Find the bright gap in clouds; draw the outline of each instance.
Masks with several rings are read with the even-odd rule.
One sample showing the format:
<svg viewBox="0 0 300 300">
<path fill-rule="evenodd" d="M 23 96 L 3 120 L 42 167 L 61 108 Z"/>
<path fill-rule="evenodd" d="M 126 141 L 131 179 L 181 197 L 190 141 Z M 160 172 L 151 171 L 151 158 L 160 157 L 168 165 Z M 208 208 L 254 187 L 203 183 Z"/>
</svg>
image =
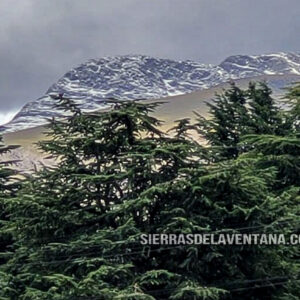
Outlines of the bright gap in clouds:
<svg viewBox="0 0 300 300">
<path fill-rule="evenodd" d="M 12 111 L 8 112 L 0 112 L 0 125 L 3 125 L 11 121 L 15 115 L 16 115 L 17 111 Z"/>
</svg>

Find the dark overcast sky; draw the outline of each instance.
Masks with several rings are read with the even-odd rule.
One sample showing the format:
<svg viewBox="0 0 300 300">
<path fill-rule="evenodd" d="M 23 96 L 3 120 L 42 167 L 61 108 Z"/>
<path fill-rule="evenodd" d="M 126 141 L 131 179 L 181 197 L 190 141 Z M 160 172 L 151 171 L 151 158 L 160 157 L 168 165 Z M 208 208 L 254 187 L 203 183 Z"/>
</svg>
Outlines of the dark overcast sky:
<svg viewBox="0 0 300 300">
<path fill-rule="evenodd" d="M 20 109 L 23 104 L 42 95 L 52 83 L 56 81 L 71 68 L 91 58 L 124 54 L 141 54 L 176 59 L 189 59 L 206 63 L 218 63 L 228 56 L 235 54 L 257 54 L 284 51 L 300 52 L 300 0 L 0 0 L 0 122 L 7 114 Z"/>
</svg>

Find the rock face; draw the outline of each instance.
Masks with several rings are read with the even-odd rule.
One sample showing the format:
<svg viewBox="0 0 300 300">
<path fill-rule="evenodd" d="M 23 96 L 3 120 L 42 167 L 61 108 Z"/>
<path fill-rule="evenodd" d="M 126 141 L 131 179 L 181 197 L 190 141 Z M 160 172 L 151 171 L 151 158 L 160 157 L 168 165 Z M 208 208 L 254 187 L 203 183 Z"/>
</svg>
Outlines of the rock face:
<svg viewBox="0 0 300 300">
<path fill-rule="evenodd" d="M 46 118 L 63 115 L 63 113 L 55 108 L 55 101 L 49 96 L 53 94 L 62 93 L 76 101 L 85 112 L 109 107 L 105 99 L 110 98 L 129 100 L 142 98 L 147 99 L 156 99 L 169 96 L 180 95 L 203 89 L 207 89 L 227 81 L 264 75 L 300 75 L 300 54 L 294 53 L 277 53 L 273 54 L 254 56 L 238 55 L 227 58 L 218 66 L 203 64 L 191 61 L 177 61 L 166 59 L 159 59 L 146 56 L 136 55 L 109 57 L 98 59 L 93 59 L 71 70 L 48 89 L 44 96 L 25 105 L 11 122 L 2 127 L 2 131 L 9 132 L 40 126 L 46 123 Z M 281 87 L 275 84 L 275 88 Z"/>
</svg>

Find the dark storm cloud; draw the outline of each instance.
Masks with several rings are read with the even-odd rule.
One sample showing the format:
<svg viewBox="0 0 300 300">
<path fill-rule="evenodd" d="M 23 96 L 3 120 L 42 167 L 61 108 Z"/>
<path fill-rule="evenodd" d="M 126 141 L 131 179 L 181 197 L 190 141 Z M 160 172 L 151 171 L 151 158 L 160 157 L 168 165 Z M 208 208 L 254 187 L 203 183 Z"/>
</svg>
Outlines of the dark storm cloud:
<svg viewBox="0 0 300 300">
<path fill-rule="evenodd" d="M 282 51 L 300 51 L 299 33 L 300 27 L 300 0 L 107 0 L 0 0 L 0 112 L 4 113 L 18 109 L 25 103 L 42 95 L 48 87 L 72 67 L 89 59 L 106 55 L 141 54 L 178 59 L 189 59 L 209 63 L 218 63 L 227 56 L 235 54 L 255 54 Z"/>
</svg>

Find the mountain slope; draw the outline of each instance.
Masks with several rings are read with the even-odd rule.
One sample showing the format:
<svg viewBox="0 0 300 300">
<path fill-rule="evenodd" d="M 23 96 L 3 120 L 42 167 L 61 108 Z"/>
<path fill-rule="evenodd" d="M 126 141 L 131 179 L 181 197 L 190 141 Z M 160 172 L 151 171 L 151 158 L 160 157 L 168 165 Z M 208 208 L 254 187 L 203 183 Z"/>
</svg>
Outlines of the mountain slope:
<svg viewBox="0 0 300 300">
<path fill-rule="evenodd" d="M 291 75 L 300 76 L 300 54 L 290 53 L 278 53 L 258 56 L 249 56 L 241 55 L 228 57 L 218 66 L 203 64 L 191 61 L 177 61 L 166 59 L 160 59 L 138 55 L 118 56 L 91 60 L 71 70 L 49 88 L 45 95 L 40 98 L 25 105 L 11 122 L 1 128 L 6 132 L 30 128 L 45 124 L 45 118 L 64 115 L 55 107 L 55 101 L 49 95 L 60 93 L 75 100 L 85 112 L 109 107 L 105 100 L 109 98 L 126 99 L 156 99 L 171 96 L 186 94 L 198 90 L 207 89 L 227 81 L 263 75 Z"/>
<path fill-rule="evenodd" d="M 182 95 L 166 97 L 160 99 L 156 99 L 156 101 L 163 102 L 153 114 L 154 117 L 164 121 L 161 128 L 165 132 L 169 129 L 174 126 L 174 121 L 183 118 L 190 118 L 193 123 L 196 117 L 194 110 L 206 117 L 208 108 L 205 102 L 208 102 L 215 97 L 215 93 L 221 93 L 223 89 L 229 88 L 229 83 L 223 83 L 211 88 L 205 89 Z M 36 146 L 36 143 L 49 137 L 43 134 L 47 130 L 42 126 L 12 132 L 7 132 L 4 136 L 4 143 L 10 145 L 14 144 L 22 146 L 21 147 L 0 158 L 0 162 L 7 160 L 21 160 L 16 166 L 16 169 L 26 173 L 29 172 L 44 165 L 54 165 L 56 161 L 45 159 L 45 155 L 38 150 Z M 255 77 L 240 79 L 235 81 L 237 86 L 243 89 L 247 88 L 249 81 L 256 81 L 267 80 L 274 92 L 274 97 L 278 99 L 283 90 L 275 89 L 275 87 L 282 87 L 292 82 L 300 80 L 300 75 L 261 75 Z M 149 99 L 142 102 L 152 102 L 153 100 Z"/>
</svg>

